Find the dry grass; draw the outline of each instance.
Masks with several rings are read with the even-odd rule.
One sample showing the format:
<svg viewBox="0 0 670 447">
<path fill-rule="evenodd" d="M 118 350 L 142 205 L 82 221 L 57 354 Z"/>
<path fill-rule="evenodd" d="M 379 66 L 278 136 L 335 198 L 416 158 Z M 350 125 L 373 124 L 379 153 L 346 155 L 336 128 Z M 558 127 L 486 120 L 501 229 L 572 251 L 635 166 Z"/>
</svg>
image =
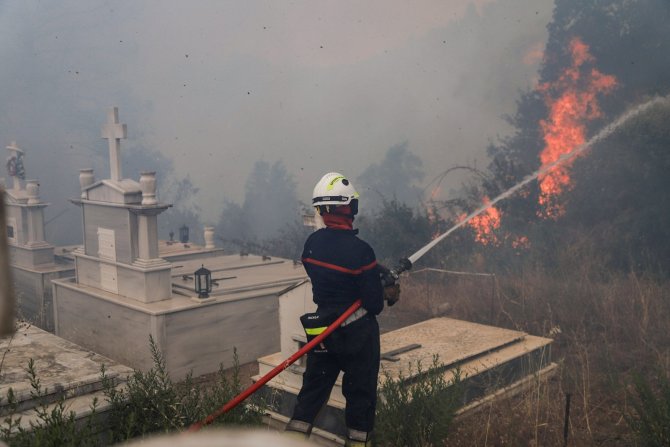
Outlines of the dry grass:
<svg viewBox="0 0 670 447">
<path fill-rule="evenodd" d="M 412 275 L 403 282 L 403 304 L 410 312 L 427 317 L 443 314 L 458 318 L 510 328 L 553 338 L 553 359 L 561 364 L 560 373 L 552 379 L 537 381 L 530 390 L 514 398 L 496 401 L 483 411 L 458 422 L 446 445 L 463 446 L 562 446 L 566 394 L 571 394 L 571 410 L 568 446 L 635 445 L 635 440 L 625 417 L 631 413 L 631 375 L 634 371 L 645 375 L 652 374 L 660 368 L 667 372 L 670 364 L 670 285 L 662 280 L 635 274 L 614 274 L 603 271 L 595 260 L 590 262 L 565 263 L 568 268 L 550 273 L 539 267 L 528 267 L 519 274 L 495 277 L 467 276 L 430 272 Z"/>
</svg>

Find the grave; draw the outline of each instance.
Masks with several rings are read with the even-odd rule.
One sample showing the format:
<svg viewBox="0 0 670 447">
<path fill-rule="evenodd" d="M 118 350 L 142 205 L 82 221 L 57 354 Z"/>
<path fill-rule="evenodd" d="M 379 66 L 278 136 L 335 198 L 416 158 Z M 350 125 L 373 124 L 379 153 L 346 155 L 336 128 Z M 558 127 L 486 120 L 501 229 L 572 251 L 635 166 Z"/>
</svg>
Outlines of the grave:
<svg viewBox="0 0 670 447">
<path fill-rule="evenodd" d="M 0 419 L 4 420 L 10 413 L 15 420 L 21 417 L 20 426 L 29 430 L 31 422 L 36 424 L 40 422 L 37 412 L 44 404 L 49 412 L 62 400 L 66 414 L 74 411 L 76 421 L 88 416 L 95 401 L 97 418 L 103 417 L 110 407 L 104 395 L 101 368 L 104 364 L 106 376 L 117 386 L 123 386 L 132 370 L 127 367 L 93 352 L 87 350 L 34 326 L 22 324 L 14 335 L 0 339 L 0 352 L 4 355 L 0 372 Z M 31 378 L 27 370 L 30 359 L 34 362 L 34 371 L 40 382 L 42 397 L 34 396 L 35 391 L 30 382 Z M 9 405 L 7 397 L 10 387 L 15 395 L 15 406 Z"/>
<path fill-rule="evenodd" d="M 79 177 L 81 196 L 71 201 L 81 208 L 83 224 L 83 245 L 70 252 L 76 266 L 74 277 L 54 281 L 54 325 L 56 334 L 68 340 L 134 368 L 145 370 L 152 366 L 149 344 L 150 336 L 165 356 L 168 371 L 173 379 L 183 378 L 191 370 L 196 376 L 217 371 L 220 365 L 232 367 L 236 347 L 239 363 L 245 363 L 279 350 L 278 296 L 308 293 L 303 267 L 289 260 L 242 254 L 228 254 L 215 247 L 213 228 L 205 227 L 205 247 L 176 243 L 159 243 L 157 232 L 157 217 L 171 205 L 160 203 L 157 193 L 155 172 L 143 172 L 139 181 L 123 178 L 120 161 L 120 144 L 127 134 L 126 125 L 120 123 L 117 108 L 109 110 L 107 125 L 103 126 L 102 135 L 109 143 L 110 178 L 96 181 L 93 169 L 81 169 Z M 196 270 L 202 267 L 210 272 L 211 290 L 204 295 L 195 291 Z"/>
<path fill-rule="evenodd" d="M 424 371 L 432 365 L 436 355 L 441 365 L 445 379 L 451 380 L 456 370 L 460 370 L 464 391 L 462 411 L 473 409 L 480 403 L 500 394 L 519 390 L 535 377 L 551 374 L 557 366 L 551 360 L 551 339 L 533 336 L 522 332 L 443 317 L 431 319 L 380 335 L 382 356 L 379 382 L 402 379 L 408 381 L 417 377 L 417 362 L 420 362 Z M 303 296 L 301 300 L 294 297 L 280 297 L 280 317 L 281 351 L 258 359 L 259 373 L 253 380 L 257 380 L 300 349 L 307 342 L 298 317 L 304 313 L 313 311 L 317 308 L 311 301 L 311 293 Z M 292 413 L 296 396 L 302 386 L 302 375 L 305 369 L 305 356 L 267 383 L 260 393 L 274 406 L 269 415 L 269 424 L 280 428 L 287 423 Z M 343 445 L 346 431 L 344 420 L 345 399 L 342 394 L 340 375 L 327 404 L 317 418 L 311 437 L 321 445 Z"/>
<path fill-rule="evenodd" d="M 7 148 L 9 155 L 7 159 L 7 172 L 12 181 L 12 187 L 5 190 L 7 236 L 10 258 L 11 271 L 17 297 L 19 316 L 37 326 L 49 331 L 54 331 L 53 313 L 52 280 L 72 276 L 74 272 L 74 262 L 56 254 L 55 247 L 45 240 L 44 221 L 44 211 L 48 204 L 42 201 L 39 194 L 40 186 L 38 180 L 25 180 L 24 151 L 13 141 Z"/>
</svg>

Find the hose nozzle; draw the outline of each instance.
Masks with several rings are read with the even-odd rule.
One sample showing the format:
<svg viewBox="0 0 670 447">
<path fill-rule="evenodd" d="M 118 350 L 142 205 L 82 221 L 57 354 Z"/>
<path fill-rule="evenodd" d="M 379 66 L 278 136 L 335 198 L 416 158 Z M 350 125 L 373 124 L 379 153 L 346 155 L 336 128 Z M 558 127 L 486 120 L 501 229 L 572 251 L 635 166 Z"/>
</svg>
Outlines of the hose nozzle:
<svg viewBox="0 0 670 447">
<path fill-rule="evenodd" d="M 381 276 L 382 286 L 385 287 L 390 286 L 396 283 L 399 278 L 400 274 L 411 269 L 412 265 L 411 261 L 406 258 L 401 258 L 395 268 L 389 270 L 383 271 Z"/>
</svg>

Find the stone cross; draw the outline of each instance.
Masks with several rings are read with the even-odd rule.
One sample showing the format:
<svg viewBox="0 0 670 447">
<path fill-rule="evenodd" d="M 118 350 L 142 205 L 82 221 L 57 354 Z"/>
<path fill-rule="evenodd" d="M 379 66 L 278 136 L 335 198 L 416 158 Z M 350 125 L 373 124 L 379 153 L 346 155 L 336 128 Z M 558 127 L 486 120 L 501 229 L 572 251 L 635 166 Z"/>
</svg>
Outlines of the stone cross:
<svg viewBox="0 0 670 447">
<path fill-rule="evenodd" d="M 126 124 L 120 124 L 118 117 L 118 107 L 112 107 L 108 113 L 108 121 L 102 129 L 102 138 L 107 139 L 109 145 L 111 180 L 118 181 L 122 180 L 120 151 L 120 139 L 127 139 L 127 129 Z"/>
<path fill-rule="evenodd" d="M 15 162 L 19 163 L 19 159 L 24 155 L 24 151 L 17 146 L 16 141 L 12 141 L 10 145 L 6 146 L 10 153 L 9 159 L 14 158 Z M 13 180 L 13 190 L 17 191 L 21 190 L 21 185 L 19 176 L 16 173 L 14 174 L 9 173 Z"/>
</svg>

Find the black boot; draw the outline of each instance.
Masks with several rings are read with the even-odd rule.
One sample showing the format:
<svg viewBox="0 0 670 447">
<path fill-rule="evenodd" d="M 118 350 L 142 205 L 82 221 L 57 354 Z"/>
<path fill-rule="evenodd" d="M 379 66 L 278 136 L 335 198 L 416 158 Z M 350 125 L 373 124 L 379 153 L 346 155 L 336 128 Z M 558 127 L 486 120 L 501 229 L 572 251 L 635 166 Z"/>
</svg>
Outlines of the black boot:
<svg viewBox="0 0 670 447">
<path fill-rule="evenodd" d="M 371 440 L 371 433 L 352 429 L 347 429 L 347 438 L 345 443 L 345 447 L 368 447 L 372 445 Z"/>
<path fill-rule="evenodd" d="M 311 433 L 312 429 L 312 425 L 306 422 L 298 420 L 293 419 L 288 422 L 285 428 L 285 434 L 296 439 L 308 439 Z"/>
</svg>

